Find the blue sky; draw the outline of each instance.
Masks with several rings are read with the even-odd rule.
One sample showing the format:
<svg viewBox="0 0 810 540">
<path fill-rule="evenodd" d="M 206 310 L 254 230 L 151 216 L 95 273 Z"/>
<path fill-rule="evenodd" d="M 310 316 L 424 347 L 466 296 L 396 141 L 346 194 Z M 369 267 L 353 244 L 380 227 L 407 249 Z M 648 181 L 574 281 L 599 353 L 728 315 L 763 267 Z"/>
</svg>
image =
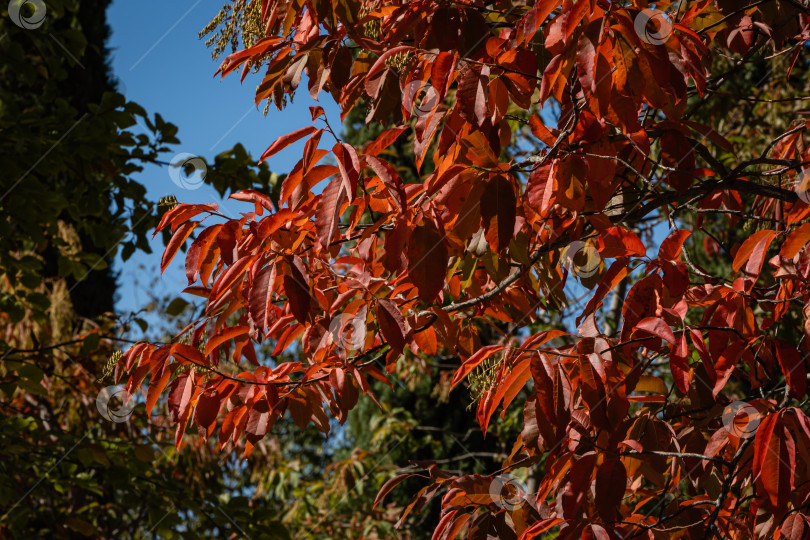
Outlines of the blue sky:
<svg viewBox="0 0 810 540">
<path fill-rule="evenodd" d="M 127 98 L 142 105 L 150 114 L 160 113 L 165 120 L 178 126 L 181 144 L 164 157 L 167 162 L 178 153 L 195 154 L 211 162 L 215 155 L 241 142 L 256 159 L 279 136 L 311 123 L 308 107 L 315 103 L 305 90 L 296 95 L 295 103 L 280 112 L 272 106 L 267 117 L 263 116 L 264 103 L 257 109 L 252 100 L 260 75 L 250 76 L 240 86 L 238 74 L 222 79 L 212 77 L 220 62 L 212 60 L 210 51 L 197 34 L 218 12 L 223 3 L 218 0 L 174 0 L 170 2 L 155 0 L 116 0 L 108 10 L 108 19 L 112 32 L 110 43 L 113 69 Z M 176 294 L 186 286 L 180 254 L 155 287 L 151 282 L 160 275 L 158 267 L 163 246 L 159 237 L 152 243 L 153 255 L 137 253 L 125 263 L 117 261 L 116 270 L 120 272 L 118 310 L 124 314 L 140 309 L 148 300 L 144 292 L 148 286 L 158 293 Z M 167 195 L 174 195 L 182 202 L 198 203 L 219 202 L 226 212 L 235 215 L 247 206 L 235 201 L 221 202 L 215 191 L 207 186 L 185 191 L 173 183 L 165 166 L 149 168 L 134 178 L 146 186 L 150 198 L 154 200 Z M 272 170 L 281 173 L 288 171 L 300 157 L 303 146 L 301 141 L 274 156 L 269 163 Z M 322 104 L 332 125 L 340 125 L 338 109 L 328 94 L 322 93 Z"/>
</svg>

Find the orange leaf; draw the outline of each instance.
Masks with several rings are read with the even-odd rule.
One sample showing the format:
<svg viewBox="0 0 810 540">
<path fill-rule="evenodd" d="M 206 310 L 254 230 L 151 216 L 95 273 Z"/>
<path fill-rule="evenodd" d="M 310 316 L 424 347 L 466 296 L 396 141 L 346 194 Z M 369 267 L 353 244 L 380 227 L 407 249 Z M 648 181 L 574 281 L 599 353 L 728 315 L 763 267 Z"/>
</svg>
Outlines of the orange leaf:
<svg viewBox="0 0 810 540">
<path fill-rule="evenodd" d="M 504 350 L 504 346 L 494 345 L 487 345 L 478 350 L 464 362 L 456 372 L 451 383 L 451 387 L 455 387 L 460 382 L 475 368 L 482 362 L 497 352 Z"/>
<path fill-rule="evenodd" d="M 527 357 L 511 370 L 498 385 L 494 395 L 488 394 L 486 398 L 479 401 L 477 414 L 479 422 L 483 432 L 486 432 L 489 422 L 499 403 L 503 400 L 502 417 L 511 402 L 515 397 L 524 387 L 531 377 L 530 364 Z"/>
<path fill-rule="evenodd" d="M 395 142 L 399 135 L 407 129 L 406 127 L 399 126 L 401 127 L 392 128 L 384 131 L 371 143 L 364 149 L 363 153 L 367 156 L 376 156 Z"/>
<path fill-rule="evenodd" d="M 246 335 L 250 330 L 248 326 L 233 326 L 235 327 L 224 328 L 214 336 L 213 336 L 206 342 L 205 347 L 204 354 L 206 357 L 219 346 L 225 342 L 242 335 Z"/>
<path fill-rule="evenodd" d="M 794 487 L 794 475 L 796 466 L 795 459 L 795 443 L 789 431 L 780 423 L 765 443 L 762 459 L 761 478 L 762 484 L 769 498 L 770 503 L 776 510 L 781 511 L 786 508 Z"/>
<path fill-rule="evenodd" d="M 791 260 L 806 244 L 810 238 L 810 223 L 804 223 L 799 227 L 788 235 L 780 250 L 780 255 Z"/>
<path fill-rule="evenodd" d="M 640 239 L 632 232 L 617 226 L 608 228 L 601 233 L 599 237 L 599 253 L 604 258 L 614 258 L 630 256 L 637 256 L 642 257 L 646 255 L 646 250 Z"/>
<path fill-rule="evenodd" d="M 775 237 L 777 233 L 771 230 L 763 230 L 755 233 L 745 240 L 736 253 L 732 266 L 735 272 L 739 271 L 754 254 L 756 250 L 757 255 L 754 260 L 762 260 L 765 251 Z M 755 272 L 758 276 L 759 271 Z M 761 268 L 761 261 L 759 267 Z"/>
<path fill-rule="evenodd" d="M 183 224 L 173 235 L 164 252 L 161 261 L 161 274 L 162 274 L 177 252 L 199 223 L 200 222 L 192 221 Z"/>
<path fill-rule="evenodd" d="M 260 164 L 276 153 L 304 137 L 318 130 L 313 126 L 309 126 L 307 127 L 301 128 L 289 134 L 283 135 L 274 141 L 261 156 L 259 162 Z"/>
</svg>

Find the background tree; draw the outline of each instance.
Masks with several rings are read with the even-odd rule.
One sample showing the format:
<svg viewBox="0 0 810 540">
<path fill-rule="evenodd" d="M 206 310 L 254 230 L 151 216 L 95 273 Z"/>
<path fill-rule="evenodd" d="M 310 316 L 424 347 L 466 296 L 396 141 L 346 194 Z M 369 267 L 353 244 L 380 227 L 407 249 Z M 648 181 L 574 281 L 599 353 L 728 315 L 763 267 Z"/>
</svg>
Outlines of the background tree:
<svg viewBox="0 0 810 540">
<path fill-rule="evenodd" d="M 112 382 L 104 372 L 108 359 L 125 340 L 133 319 L 113 314 L 117 278 L 109 265 L 120 247 L 125 261 L 137 250 L 149 251 L 147 236 L 158 220 L 156 204 L 146 199 L 144 187 L 131 178 L 145 163 L 160 163 L 160 156 L 176 141 L 176 128 L 115 93 L 108 66 L 106 11 L 109 1 L 53 1 L 36 9 L 37 3 L 12 2 L 0 15 L 0 165 L 4 172 L 0 184 L 0 381 L 0 448 L 0 536 L 12 538 L 141 537 L 213 536 L 230 534 L 260 538 L 289 538 L 277 519 L 278 509 L 246 497 L 242 463 L 209 453 L 202 444 L 192 444 L 176 452 L 171 431 L 166 433 L 166 409 L 161 403 L 150 420 L 142 414 L 123 424 L 102 417 L 95 401 L 101 389 Z M 268 189 L 273 178 L 266 166 L 260 168 L 240 146 L 219 156 L 209 174 L 219 192 L 250 187 Z M 182 303 L 161 313 L 166 328 L 176 324 Z M 148 334 L 157 340 L 172 339 L 159 327 Z M 152 132 L 135 128 L 136 118 Z M 117 410 L 123 404 L 113 401 L 109 409 Z"/>
</svg>

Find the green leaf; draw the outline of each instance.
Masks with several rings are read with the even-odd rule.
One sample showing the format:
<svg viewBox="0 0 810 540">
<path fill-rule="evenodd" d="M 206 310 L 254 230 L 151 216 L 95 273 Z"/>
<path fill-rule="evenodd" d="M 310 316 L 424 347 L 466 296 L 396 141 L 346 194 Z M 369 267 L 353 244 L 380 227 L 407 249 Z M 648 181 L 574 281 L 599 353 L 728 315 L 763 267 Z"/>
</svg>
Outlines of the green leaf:
<svg viewBox="0 0 810 540">
<path fill-rule="evenodd" d="M 178 297 L 178 298 L 173 299 L 166 309 L 166 313 L 171 316 L 176 316 L 181 314 L 186 308 L 190 303 L 182 298 Z"/>
<path fill-rule="evenodd" d="M 142 332 L 146 332 L 149 326 L 148 323 L 144 320 L 140 318 L 136 318 L 135 317 L 134 322 L 138 325 Z"/>
</svg>

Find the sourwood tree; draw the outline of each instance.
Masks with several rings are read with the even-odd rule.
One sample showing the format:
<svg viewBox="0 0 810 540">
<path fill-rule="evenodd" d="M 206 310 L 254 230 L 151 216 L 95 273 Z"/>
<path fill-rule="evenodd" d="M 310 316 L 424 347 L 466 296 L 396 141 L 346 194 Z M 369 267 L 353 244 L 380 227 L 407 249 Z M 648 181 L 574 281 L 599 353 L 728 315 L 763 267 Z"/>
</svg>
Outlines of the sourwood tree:
<svg viewBox="0 0 810 540">
<path fill-rule="evenodd" d="M 805 109 L 807 51 L 810 9 L 800 0 L 642 2 L 578 0 L 436 2 L 238 0 L 228 4 L 213 26 L 238 45 L 218 69 L 221 76 L 261 74 L 255 101 L 283 108 L 305 82 L 310 96 L 336 100 L 342 119 L 363 102 L 365 122 L 389 125 L 369 145 L 343 141 L 320 106 L 294 131 L 269 144 L 263 162 L 297 141 L 305 141 L 300 160 L 283 180 L 276 202 L 256 189 L 230 195 L 247 206 L 241 218 L 225 219 L 214 205 L 179 204 L 164 215 L 157 229 L 173 233 L 162 262 L 164 269 L 194 234 L 184 260 L 190 293 L 204 299 L 205 312 L 183 330 L 187 343 L 139 343 L 125 353 L 115 371 L 134 392 L 145 382 L 148 403 L 167 393 L 179 447 L 189 424 L 223 448 L 237 446 L 248 456 L 282 417 L 327 432 L 363 399 L 377 401 L 370 380 L 394 385 L 413 359 L 443 355 L 458 359 L 451 386 L 468 385 L 477 398 L 475 417 L 485 434 L 508 408 L 523 411 L 522 431 L 498 469 L 482 474 L 444 470 L 439 462 L 417 461 L 422 470 L 393 477 L 378 493 L 377 505 L 406 478 L 424 482 L 400 517 L 403 524 L 437 496 L 442 507 L 434 538 L 637 537 L 804 537 L 808 522 L 810 420 L 807 416 L 808 250 L 810 236 Z M 384 151 L 403 139 L 413 146 L 412 178 L 407 183 Z M 472 328 L 498 328 L 498 340 L 481 344 Z M 696 246 L 713 246 L 711 265 L 695 261 Z M 724 225 L 749 231 L 719 239 L 713 230 Z M 569 313 L 560 327 L 542 327 L 557 310 Z M 282 354 L 294 344 L 301 354 L 292 361 Z M 756 90 L 779 87 L 777 98 Z M 269 343 L 270 355 L 255 353 Z"/>
</svg>

